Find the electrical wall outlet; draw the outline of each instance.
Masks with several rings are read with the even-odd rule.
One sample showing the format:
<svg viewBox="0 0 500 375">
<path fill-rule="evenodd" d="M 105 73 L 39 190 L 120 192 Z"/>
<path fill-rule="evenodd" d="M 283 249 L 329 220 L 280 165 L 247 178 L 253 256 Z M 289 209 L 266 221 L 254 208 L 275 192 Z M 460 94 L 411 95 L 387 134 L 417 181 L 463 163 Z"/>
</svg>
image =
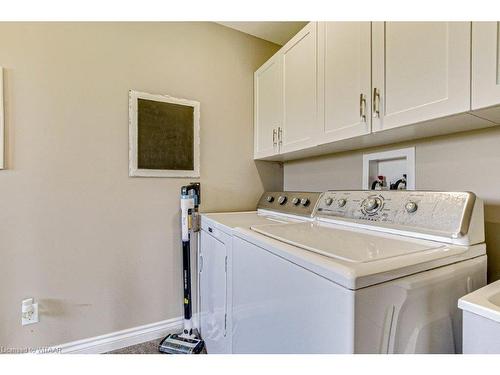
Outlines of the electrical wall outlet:
<svg viewBox="0 0 500 375">
<path fill-rule="evenodd" d="M 26 325 L 37 323 L 39 322 L 38 307 L 38 303 L 34 303 L 34 299 L 33 298 L 29 298 L 22 301 L 22 309 L 21 307 L 22 317 L 21 322 L 23 326 Z"/>
</svg>

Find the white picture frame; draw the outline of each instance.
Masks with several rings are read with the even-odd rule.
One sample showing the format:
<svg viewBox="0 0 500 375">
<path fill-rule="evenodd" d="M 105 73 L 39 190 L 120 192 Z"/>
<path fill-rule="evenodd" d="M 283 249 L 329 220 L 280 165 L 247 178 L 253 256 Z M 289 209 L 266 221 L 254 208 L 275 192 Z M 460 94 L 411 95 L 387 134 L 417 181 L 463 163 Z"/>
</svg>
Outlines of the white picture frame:
<svg viewBox="0 0 500 375">
<path fill-rule="evenodd" d="M 180 178 L 200 178 L 200 103 L 197 101 L 172 97 L 173 96 L 152 94 L 133 90 L 129 90 L 129 176 L 134 177 L 157 177 Z M 142 99 L 193 107 L 193 154 L 193 162 L 194 168 L 191 170 L 178 170 L 142 169 L 138 168 L 138 99 Z"/>
<path fill-rule="evenodd" d="M 4 106 L 4 95 L 3 90 L 4 92 L 3 77 L 3 67 L 0 66 L 0 170 L 5 169 L 5 129 Z"/>
</svg>

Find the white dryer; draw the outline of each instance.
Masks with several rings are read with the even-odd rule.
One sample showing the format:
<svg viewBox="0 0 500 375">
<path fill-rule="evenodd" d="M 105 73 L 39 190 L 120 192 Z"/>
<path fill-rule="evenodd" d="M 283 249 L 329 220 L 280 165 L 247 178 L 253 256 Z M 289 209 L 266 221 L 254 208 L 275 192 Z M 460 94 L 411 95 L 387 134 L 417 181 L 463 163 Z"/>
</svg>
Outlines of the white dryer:
<svg viewBox="0 0 500 375">
<path fill-rule="evenodd" d="M 232 352 L 231 320 L 232 304 L 232 241 L 235 228 L 249 228 L 254 225 L 268 225 L 288 223 L 299 223 L 313 220 L 313 215 L 321 193 L 307 192 L 266 192 L 261 197 L 257 205 L 257 211 L 241 212 L 209 213 L 201 214 L 201 236 L 198 259 L 199 291 L 199 313 L 200 332 L 205 342 L 208 353 L 222 354 Z"/>
<path fill-rule="evenodd" d="M 486 252 L 484 238 L 483 202 L 472 193 L 405 191 L 387 191 L 375 193 L 371 191 L 332 191 L 323 194 L 315 210 L 315 221 L 254 226 L 235 229 L 232 250 L 232 325 L 230 333 L 233 353 L 453 353 L 461 351 L 461 314 L 457 307 L 458 298 L 486 284 Z"/>
</svg>

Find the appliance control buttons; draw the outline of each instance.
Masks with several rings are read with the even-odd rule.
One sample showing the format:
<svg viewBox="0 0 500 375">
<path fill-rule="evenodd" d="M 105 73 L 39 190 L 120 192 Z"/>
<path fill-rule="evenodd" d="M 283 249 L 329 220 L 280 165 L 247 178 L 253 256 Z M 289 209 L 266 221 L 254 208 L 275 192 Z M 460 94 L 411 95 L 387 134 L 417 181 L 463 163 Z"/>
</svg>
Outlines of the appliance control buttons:
<svg viewBox="0 0 500 375">
<path fill-rule="evenodd" d="M 325 204 L 328 206 L 329 206 L 333 203 L 333 199 L 329 197 L 330 198 L 326 198 L 325 200 Z"/>
<path fill-rule="evenodd" d="M 348 200 L 341 198 L 343 199 L 339 199 L 337 203 L 338 207 L 344 207 L 346 205 L 347 201 Z"/>
<path fill-rule="evenodd" d="M 373 197 L 374 198 L 368 198 L 362 203 L 364 210 L 368 213 L 376 213 L 380 208 L 382 203 L 380 199 L 381 198 L 377 198 Z"/>
<path fill-rule="evenodd" d="M 267 202 L 272 203 L 274 201 L 274 197 L 272 196 L 267 196 L 266 199 Z"/>
<path fill-rule="evenodd" d="M 300 202 L 300 198 L 296 197 L 292 199 L 292 201 L 293 205 L 297 206 Z"/>
<path fill-rule="evenodd" d="M 417 203 L 413 202 L 414 201 L 410 201 L 405 204 L 405 208 L 408 213 L 413 213 L 417 211 L 418 207 Z"/>
<path fill-rule="evenodd" d="M 286 196 L 279 196 L 278 201 L 278 202 L 280 205 L 284 205 L 285 204 L 287 200 Z"/>
<path fill-rule="evenodd" d="M 302 206 L 307 207 L 309 205 L 310 201 L 308 198 L 302 198 L 300 202 Z"/>
</svg>

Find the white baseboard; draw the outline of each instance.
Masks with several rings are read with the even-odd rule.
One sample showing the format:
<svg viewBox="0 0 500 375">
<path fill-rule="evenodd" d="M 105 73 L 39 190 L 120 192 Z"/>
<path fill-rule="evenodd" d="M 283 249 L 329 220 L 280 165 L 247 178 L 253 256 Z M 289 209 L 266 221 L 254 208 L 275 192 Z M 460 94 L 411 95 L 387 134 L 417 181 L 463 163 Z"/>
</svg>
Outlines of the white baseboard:
<svg viewBox="0 0 500 375">
<path fill-rule="evenodd" d="M 95 337 L 79 340 L 52 347 L 54 349 L 64 354 L 97 354 L 104 353 L 148 341 L 160 338 L 168 334 L 181 331 L 183 326 L 183 317 L 178 317 L 154 323 L 123 330 Z"/>
</svg>

